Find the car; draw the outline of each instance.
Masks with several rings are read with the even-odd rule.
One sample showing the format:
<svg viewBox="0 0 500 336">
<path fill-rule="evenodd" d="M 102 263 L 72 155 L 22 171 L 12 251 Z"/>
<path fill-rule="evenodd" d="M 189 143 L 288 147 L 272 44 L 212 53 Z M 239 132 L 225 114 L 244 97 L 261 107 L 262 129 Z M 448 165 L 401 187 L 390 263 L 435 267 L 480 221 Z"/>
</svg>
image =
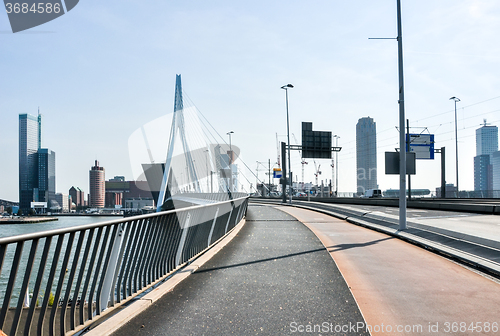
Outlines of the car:
<svg viewBox="0 0 500 336">
<path fill-rule="evenodd" d="M 367 190 L 366 190 L 364 195 L 360 196 L 363 198 L 377 198 L 382 197 L 382 191 L 379 189 L 369 189 Z"/>
</svg>

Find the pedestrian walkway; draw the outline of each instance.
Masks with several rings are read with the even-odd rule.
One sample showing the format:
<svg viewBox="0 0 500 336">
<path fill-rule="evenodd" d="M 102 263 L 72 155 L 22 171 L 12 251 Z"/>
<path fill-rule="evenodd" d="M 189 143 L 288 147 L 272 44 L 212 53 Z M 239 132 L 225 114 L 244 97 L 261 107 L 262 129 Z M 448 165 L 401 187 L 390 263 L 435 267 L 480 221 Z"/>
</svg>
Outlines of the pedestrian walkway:
<svg viewBox="0 0 500 336">
<path fill-rule="evenodd" d="M 208 262 L 147 309 L 117 331 L 114 335 L 267 335 L 310 334 L 368 335 L 364 328 L 364 320 L 350 290 L 332 258 L 319 240 L 306 226 L 290 215 L 271 206 L 251 205 L 248 210 L 245 226 L 231 242 Z"/>
</svg>

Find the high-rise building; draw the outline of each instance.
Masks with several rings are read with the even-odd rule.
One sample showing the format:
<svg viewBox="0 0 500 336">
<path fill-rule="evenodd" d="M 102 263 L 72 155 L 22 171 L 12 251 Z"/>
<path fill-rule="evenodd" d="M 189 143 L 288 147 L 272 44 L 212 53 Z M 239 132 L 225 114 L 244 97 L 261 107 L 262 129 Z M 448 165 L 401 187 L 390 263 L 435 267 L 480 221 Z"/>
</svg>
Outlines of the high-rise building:
<svg viewBox="0 0 500 336">
<path fill-rule="evenodd" d="M 27 212 L 31 207 L 31 202 L 47 202 L 47 208 L 51 206 L 50 202 L 54 200 L 55 186 L 55 153 L 47 149 L 41 149 L 41 115 L 35 116 L 28 114 L 19 114 L 19 192 L 20 208 L 22 212 Z"/>
<path fill-rule="evenodd" d="M 493 167 L 491 164 L 491 155 L 498 150 L 498 130 L 497 126 L 486 125 L 486 120 L 484 125 L 476 130 L 476 155 L 474 158 L 474 191 L 492 191 L 494 188 L 493 184 L 494 176 Z M 485 197 L 490 197 L 489 195 L 485 195 Z"/>
<path fill-rule="evenodd" d="M 34 193 L 33 189 L 37 187 L 37 153 L 39 146 L 39 139 L 38 135 L 39 129 L 38 121 L 36 117 L 29 114 L 20 114 L 19 117 L 19 194 L 20 208 L 23 212 L 29 210 L 30 204 L 34 199 Z"/>
<path fill-rule="evenodd" d="M 490 161 L 492 168 L 491 175 L 492 173 L 492 190 L 494 190 L 496 194 L 498 194 L 500 190 L 500 151 L 495 151 L 497 152 L 492 153 L 490 157 Z M 493 195 L 493 197 L 500 197 L 497 195 Z"/>
<path fill-rule="evenodd" d="M 95 164 L 89 172 L 89 207 L 94 208 L 103 208 L 105 205 L 105 171 L 103 167 L 99 166 L 99 162 L 95 159 Z"/>
<path fill-rule="evenodd" d="M 49 149 L 43 148 L 38 149 L 38 185 L 37 192 L 38 190 L 38 195 L 35 201 L 47 203 L 47 208 L 49 209 L 56 206 L 55 192 L 56 188 L 55 173 L 55 152 Z"/>
<path fill-rule="evenodd" d="M 481 127 L 476 130 L 476 155 L 489 155 L 498 150 L 498 127 L 496 126 L 487 125 L 485 121 L 485 125 Z"/>
<path fill-rule="evenodd" d="M 490 162 L 490 155 L 478 155 L 474 157 L 474 191 L 485 191 L 493 189 L 492 184 L 492 179 L 490 179 L 489 172 L 492 168 Z"/>
<path fill-rule="evenodd" d="M 359 118 L 356 128 L 356 156 L 357 172 L 356 170 L 357 178 L 357 194 L 363 194 L 366 190 L 373 189 L 377 189 L 377 167 L 376 124 L 372 118 L 368 117 Z"/>
</svg>

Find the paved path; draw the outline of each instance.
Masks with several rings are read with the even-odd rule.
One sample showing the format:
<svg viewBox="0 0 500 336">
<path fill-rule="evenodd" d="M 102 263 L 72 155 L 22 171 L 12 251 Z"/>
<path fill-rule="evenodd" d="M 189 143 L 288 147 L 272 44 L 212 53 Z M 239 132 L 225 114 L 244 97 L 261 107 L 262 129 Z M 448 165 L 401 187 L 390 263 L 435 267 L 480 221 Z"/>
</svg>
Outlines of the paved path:
<svg viewBox="0 0 500 336">
<path fill-rule="evenodd" d="M 368 324 L 372 326 L 373 335 L 500 335 L 500 284 L 435 254 L 390 236 L 361 227 L 356 226 L 330 216 L 302 209 L 289 207 L 280 207 L 304 223 L 316 233 L 331 254 L 351 289 Z M 408 332 L 397 332 L 399 328 Z"/>
<path fill-rule="evenodd" d="M 306 227 L 290 215 L 269 206 L 251 205 L 248 211 L 246 224 L 233 241 L 208 262 L 148 309 L 117 331 L 114 335 L 273 335 L 305 334 L 368 335 L 363 327 L 364 319 L 345 281 L 331 257 L 316 236 Z"/>
</svg>

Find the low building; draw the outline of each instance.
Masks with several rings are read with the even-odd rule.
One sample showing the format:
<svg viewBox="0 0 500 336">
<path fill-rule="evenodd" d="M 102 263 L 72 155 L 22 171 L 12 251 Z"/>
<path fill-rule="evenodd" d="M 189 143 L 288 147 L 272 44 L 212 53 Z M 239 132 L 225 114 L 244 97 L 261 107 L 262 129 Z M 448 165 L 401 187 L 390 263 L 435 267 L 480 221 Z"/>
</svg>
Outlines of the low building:
<svg viewBox="0 0 500 336">
<path fill-rule="evenodd" d="M 107 191 L 105 194 L 105 207 L 108 208 L 120 208 L 122 207 L 123 193 L 121 192 L 115 192 Z"/>
<path fill-rule="evenodd" d="M 54 195 L 57 203 L 58 203 L 61 212 L 66 213 L 70 211 L 71 204 L 70 203 L 71 198 L 68 194 L 58 193 Z"/>
<path fill-rule="evenodd" d="M 153 196 L 151 192 L 147 181 L 116 181 L 116 176 L 115 178 L 105 182 L 105 190 L 107 197 L 106 207 L 114 207 L 119 204 L 125 207 L 128 200 L 145 199 L 153 199 Z"/>
<path fill-rule="evenodd" d="M 69 195 L 71 196 L 71 200 L 73 204 L 74 203 L 76 207 L 83 207 L 86 205 L 85 198 L 85 193 L 78 187 L 76 187 L 72 186 L 69 190 Z"/>
<path fill-rule="evenodd" d="M 446 197 L 449 198 L 455 198 L 457 194 L 457 189 L 455 185 L 453 184 L 446 184 Z M 436 190 L 436 196 L 437 198 L 441 198 L 442 197 L 441 192 L 441 187 L 437 187 Z"/>
<path fill-rule="evenodd" d="M 154 207 L 154 201 L 152 197 L 150 198 L 129 198 L 124 201 L 124 208 L 129 209 L 142 209 L 152 207 Z"/>
</svg>

